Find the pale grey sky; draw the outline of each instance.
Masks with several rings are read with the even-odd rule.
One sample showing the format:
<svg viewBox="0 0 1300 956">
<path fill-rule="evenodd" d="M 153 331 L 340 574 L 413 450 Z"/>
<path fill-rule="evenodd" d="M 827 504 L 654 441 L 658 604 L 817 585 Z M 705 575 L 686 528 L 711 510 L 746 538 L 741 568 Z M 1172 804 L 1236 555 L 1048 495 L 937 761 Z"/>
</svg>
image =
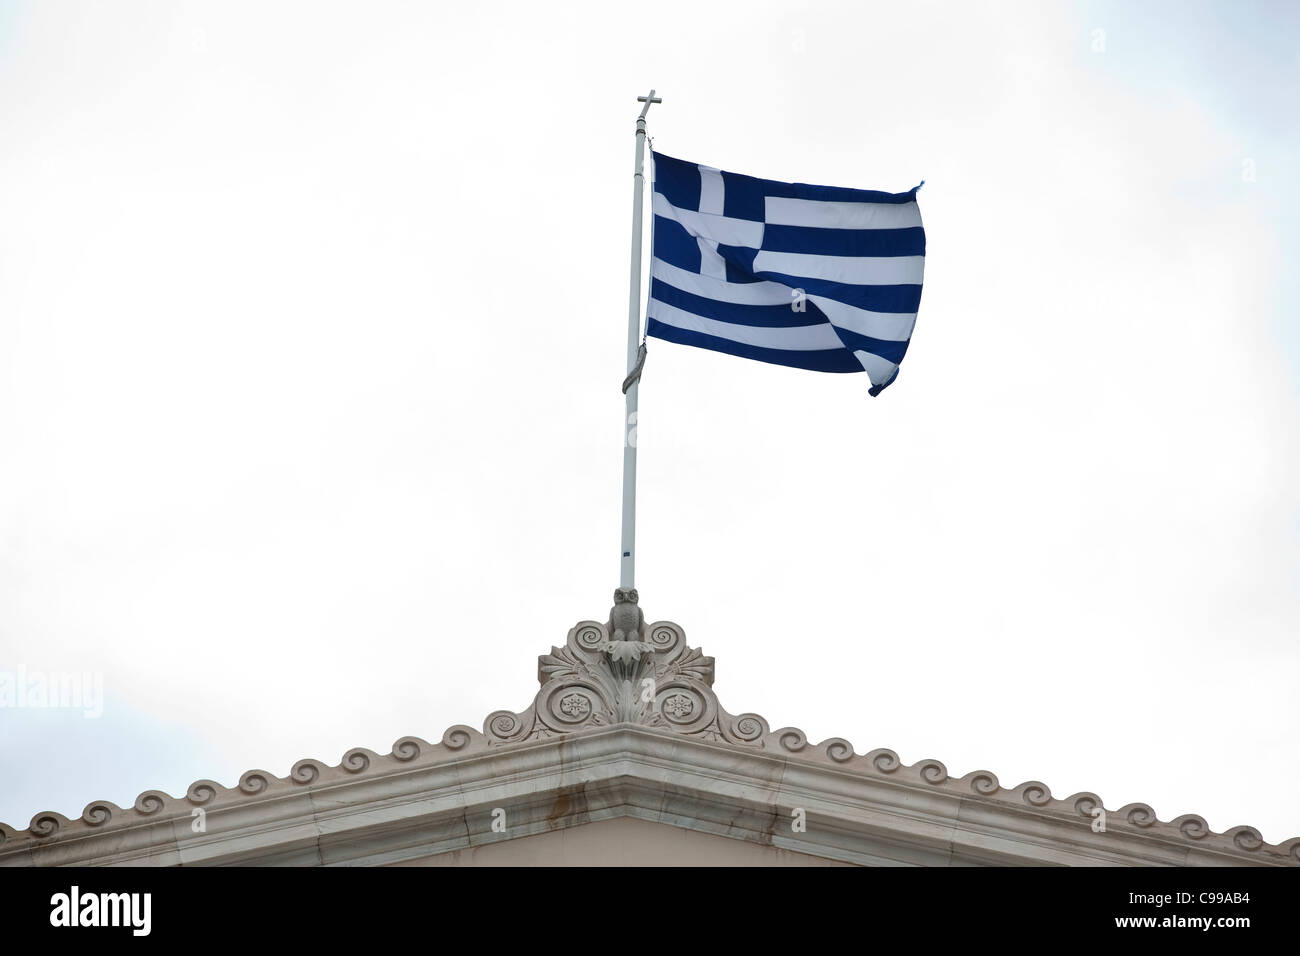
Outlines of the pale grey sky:
<svg viewBox="0 0 1300 956">
<path fill-rule="evenodd" d="M 21 829 L 41 809 L 77 816 L 92 798 L 128 805 L 149 787 L 179 794 L 200 776 L 231 785 L 253 766 L 283 775 L 302 756 L 334 762 L 353 745 L 385 752 L 403 734 L 427 737 L 532 699 L 537 661 L 580 618 L 604 618 L 617 582 L 621 397 L 635 95 L 654 85 L 665 99 L 649 117 L 656 147 L 678 157 L 762 177 L 896 191 L 920 182 L 929 254 L 918 328 L 896 384 L 870 400 L 864 376 L 820 376 L 652 341 L 641 392 L 638 586 L 649 618 L 676 620 L 716 661 L 723 705 L 824 737 L 945 762 L 953 775 L 989 768 L 1008 786 L 1038 778 L 1058 796 L 1092 789 L 1112 808 L 1148 801 L 1163 819 L 1200 812 L 1215 830 L 1253 824 L 1273 843 L 1299 834 L 1300 367 L 1296 97 L 1300 14 L 1279 4 L 846 4 L 0 3 L 0 669 L 102 673 L 105 713 L 0 708 L 0 820 Z"/>
</svg>

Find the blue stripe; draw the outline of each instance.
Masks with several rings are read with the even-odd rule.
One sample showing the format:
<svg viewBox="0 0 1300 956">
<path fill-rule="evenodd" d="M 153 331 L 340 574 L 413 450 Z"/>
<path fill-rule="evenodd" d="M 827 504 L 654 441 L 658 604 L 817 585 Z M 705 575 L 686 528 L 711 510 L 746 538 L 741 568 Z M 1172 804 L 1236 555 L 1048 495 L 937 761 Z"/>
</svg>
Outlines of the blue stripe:
<svg viewBox="0 0 1300 956">
<path fill-rule="evenodd" d="M 756 283 L 764 281 L 742 267 L 737 265 L 734 260 L 724 255 L 724 262 L 726 269 L 726 280 L 731 283 L 744 284 Z"/>
<path fill-rule="evenodd" d="M 761 181 L 751 177 L 722 171 L 724 189 L 724 215 L 732 218 L 762 222 L 765 217 L 765 197 L 760 185 Z"/>
<path fill-rule="evenodd" d="M 919 185 L 903 193 L 892 193 L 843 187 L 822 186 L 800 183 L 787 184 L 766 182 L 771 186 L 781 187 L 779 191 L 775 189 L 768 192 L 769 196 L 836 202 L 902 204 L 914 201 Z"/>
<path fill-rule="evenodd" d="M 716 250 L 724 260 L 726 267 L 727 280 L 732 282 L 749 283 L 764 281 L 755 275 L 753 269 L 755 258 L 759 250 L 754 248 L 727 245 L 719 243 Z"/>
<path fill-rule="evenodd" d="M 650 298 L 699 316 L 739 325 L 768 328 L 784 328 L 826 324 L 827 317 L 811 303 L 805 303 L 806 312 L 795 312 L 790 304 L 764 305 L 751 305 L 731 303 L 703 297 L 681 290 L 655 277 L 651 283 Z"/>
<path fill-rule="evenodd" d="M 653 248 L 652 255 L 679 268 L 698 274 L 701 269 L 702 256 L 697 240 L 676 220 L 655 215 L 653 225 Z"/>
<path fill-rule="evenodd" d="M 848 305 L 871 311 L 894 313 L 916 313 L 919 309 L 922 286 L 913 284 L 899 285 L 852 285 L 814 278 L 802 278 L 773 272 L 759 271 L 757 276 L 794 288 L 800 288 L 810 295 L 821 295 Z"/>
<path fill-rule="evenodd" d="M 663 194 L 671 204 L 680 209 L 698 210 L 701 196 L 701 180 L 698 164 L 685 162 L 652 151 L 654 163 L 654 190 Z"/>
<path fill-rule="evenodd" d="M 863 372 L 862 366 L 851 353 L 842 349 L 819 351 L 781 350 L 768 349 L 744 344 L 669 325 L 650 319 L 647 325 L 646 335 L 669 341 L 765 362 L 773 364 L 824 372 L 844 373 Z"/>
<path fill-rule="evenodd" d="M 836 334 L 844 344 L 845 348 L 851 352 L 861 350 L 878 356 L 896 364 L 901 363 L 909 345 L 908 341 L 894 341 L 882 340 L 870 337 L 835 326 Z"/>
<path fill-rule="evenodd" d="M 792 198 L 839 202 L 902 204 L 914 201 L 919 187 L 900 193 L 775 181 L 722 171 L 724 187 L 724 216 L 755 221 L 763 221 L 766 197 Z M 690 209 L 699 209 L 700 184 L 698 164 L 686 162 L 652 150 L 654 161 L 656 189 L 661 192 L 677 207 Z"/>
<path fill-rule="evenodd" d="M 766 224 L 763 231 L 762 250 L 832 256 L 871 257 L 921 256 L 925 254 L 925 237 L 923 227 L 892 229 L 842 229 Z"/>
</svg>

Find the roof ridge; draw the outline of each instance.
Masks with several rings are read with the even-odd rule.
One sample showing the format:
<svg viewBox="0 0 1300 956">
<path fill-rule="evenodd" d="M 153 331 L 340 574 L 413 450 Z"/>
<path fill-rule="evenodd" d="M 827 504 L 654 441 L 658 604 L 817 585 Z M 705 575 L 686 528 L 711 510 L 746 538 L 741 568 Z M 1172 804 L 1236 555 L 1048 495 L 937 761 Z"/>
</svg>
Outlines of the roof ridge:
<svg viewBox="0 0 1300 956">
<path fill-rule="evenodd" d="M 1046 784 L 1032 779 L 1007 789 L 990 770 L 976 770 L 954 779 L 941 761 L 926 758 L 906 766 L 894 750 L 880 748 L 858 755 L 849 741 L 836 736 L 812 745 L 798 727 L 770 729 L 767 721 L 756 713 L 729 714 L 713 692 L 714 660 L 686 643 L 684 630 L 672 622 L 636 623 L 635 631 L 586 619 L 570 629 L 565 644 L 538 658 L 539 689 L 531 705 L 522 712 L 496 711 L 486 717 L 481 732 L 463 724 L 449 727 L 436 744 L 412 735 L 397 739 L 386 756 L 364 747 L 352 748 L 333 766 L 309 757 L 296 762 L 285 778 L 257 768 L 246 771 L 233 788 L 205 778 L 191 784 L 182 798 L 147 789 L 126 809 L 106 800 L 91 801 L 76 820 L 55 811 L 38 812 L 24 831 L 0 823 L 0 856 L 108 831 L 189 816 L 199 808 L 225 807 L 247 800 L 273 800 L 286 795 L 341 786 L 358 779 L 382 777 L 574 734 L 588 734 L 632 725 L 658 733 L 678 735 L 766 757 L 836 769 L 860 778 L 913 789 L 945 792 L 980 805 L 1008 808 L 1078 823 L 1082 833 L 1104 833 L 1109 829 L 1228 854 L 1243 860 L 1276 865 L 1300 865 L 1300 836 L 1270 845 L 1254 827 L 1240 825 L 1215 833 L 1201 816 L 1189 813 L 1161 822 L 1150 805 L 1135 802 L 1108 812 L 1097 794 L 1085 791 L 1057 799 Z"/>
</svg>

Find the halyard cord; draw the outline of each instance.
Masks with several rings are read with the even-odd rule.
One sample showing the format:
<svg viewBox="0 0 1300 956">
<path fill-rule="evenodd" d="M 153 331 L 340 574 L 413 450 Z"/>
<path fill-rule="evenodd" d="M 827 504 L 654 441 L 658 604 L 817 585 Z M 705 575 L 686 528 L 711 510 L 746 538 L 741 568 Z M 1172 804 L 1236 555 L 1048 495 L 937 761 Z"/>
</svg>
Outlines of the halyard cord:
<svg viewBox="0 0 1300 956">
<path fill-rule="evenodd" d="M 647 353 L 646 343 L 644 337 L 639 347 L 636 364 L 632 370 L 624 380 L 622 386 L 622 391 L 625 395 L 631 386 L 639 381 L 645 361 Z"/>
</svg>

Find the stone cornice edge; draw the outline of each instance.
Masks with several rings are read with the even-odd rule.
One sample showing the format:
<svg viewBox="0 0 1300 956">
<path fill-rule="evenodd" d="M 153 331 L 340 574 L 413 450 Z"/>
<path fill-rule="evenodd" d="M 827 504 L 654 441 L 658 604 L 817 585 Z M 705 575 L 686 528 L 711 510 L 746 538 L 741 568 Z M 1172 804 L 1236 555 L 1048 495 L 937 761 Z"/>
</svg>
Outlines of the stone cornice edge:
<svg viewBox="0 0 1300 956">
<path fill-rule="evenodd" d="M 415 736 L 401 737 L 384 756 L 361 746 L 347 751 L 336 766 L 310 758 L 297 761 L 285 778 L 257 768 L 244 773 L 233 788 L 204 778 L 193 783 L 182 797 L 147 789 L 128 808 L 103 800 L 92 801 L 75 820 L 54 811 L 38 812 L 24 831 L 0 823 L 0 860 L 56 843 L 65 844 L 104 833 L 190 817 L 195 808 L 224 809 L 406 772 L 543 740 L 632 724 L 661 733 L 721 744 L 735 750 L 828 769 L 905 788 L 943 792 L 995 808 L 1034 813 L 1088 827 L 1097 816 L 1128 834 L 1226 855 L 1250 864 L 1300 866 L 1300 837 L 1269 845 L 1255 828 L 1243 825 L 1213 832 L 1202 817 L 1190 813 L 1162 822 L 1149 805 L 1135 802 L 1108 812 L 1096 794 L 1084 791 L 1057 799 L 1044 782 L 1028 781 L 1007 789 L 991 771 L 977 770 L 955 779 L 940 760 L 924 759 L 906 766 L 894 751 L 881 748 L 859 755 L 844 738 L 831 738 L 812 745 L 799 728 L 770 729 L 765 718 L 753 713 L 733 715 L 721 708 L 712 689 L 714 661 L 686 644 L 683 630 L 669 621 L 640 626 L 639 640 L 610 641 L 613 625 L 584 620 L 570 631 L 565 646 L 539 658 L 540 691 L 524 712 L 497 711 L 487 716 L 482 733 L 466 725 L 451 726 L 436 744 Z"/>
</svg>

